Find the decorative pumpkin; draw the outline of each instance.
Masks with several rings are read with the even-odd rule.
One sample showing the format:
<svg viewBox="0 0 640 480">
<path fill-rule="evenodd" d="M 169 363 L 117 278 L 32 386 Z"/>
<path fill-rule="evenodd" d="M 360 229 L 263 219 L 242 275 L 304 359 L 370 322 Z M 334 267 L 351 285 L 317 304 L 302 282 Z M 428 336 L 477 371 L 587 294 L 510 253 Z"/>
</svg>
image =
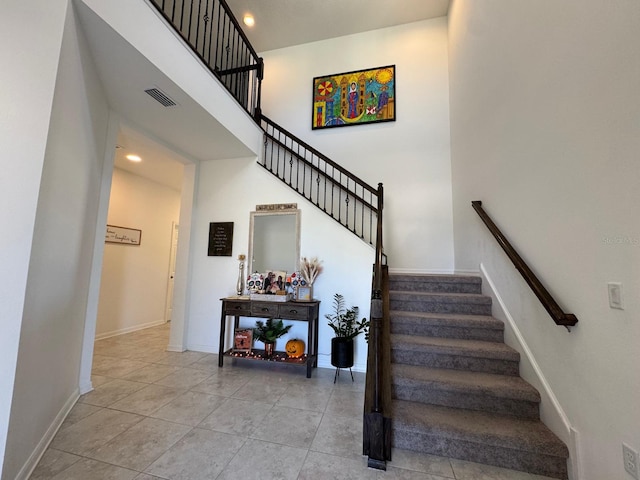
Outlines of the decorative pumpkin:
<svg viewBox="0 0 640 480">
<path fill-rule="evenodd" d="M 288 356 L 292 358 L 297 358 L 301 357 L 304 353 L 305 347 L 305 342 L 299 339 L 291 339 L 286 343 L 285 350 Z"/>
</svg>

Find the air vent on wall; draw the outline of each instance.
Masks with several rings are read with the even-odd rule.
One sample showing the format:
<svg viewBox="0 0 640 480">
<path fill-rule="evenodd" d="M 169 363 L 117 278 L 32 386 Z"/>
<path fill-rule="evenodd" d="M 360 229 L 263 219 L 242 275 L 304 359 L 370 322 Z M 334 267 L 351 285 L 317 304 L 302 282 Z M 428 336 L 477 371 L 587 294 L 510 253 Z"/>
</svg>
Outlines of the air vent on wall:
<svg viewBox="0 0 640 480">
<path fill-rule="evenodd" d="M 157 88 L 151 88 L 144 91 L 165 107 L 170 107 L 178 104 L 163 92 Z"/>
</svg>

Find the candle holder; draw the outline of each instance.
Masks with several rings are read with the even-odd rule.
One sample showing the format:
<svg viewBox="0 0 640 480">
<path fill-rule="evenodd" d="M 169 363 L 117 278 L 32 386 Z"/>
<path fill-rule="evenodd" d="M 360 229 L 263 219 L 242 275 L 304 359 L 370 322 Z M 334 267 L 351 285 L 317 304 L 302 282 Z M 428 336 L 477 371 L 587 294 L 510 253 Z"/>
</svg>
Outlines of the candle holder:
<svg viewBox="0 0 640 480">
<path fill-rule="evenodd" d="M 239 265 L 239 269 L 237 282 L 236 287 L 236 294 L 239 296 L 243 294 L 244 290 L 244 262 L 246 258 L 245 254 L 238 255 Z"/>
</svg>

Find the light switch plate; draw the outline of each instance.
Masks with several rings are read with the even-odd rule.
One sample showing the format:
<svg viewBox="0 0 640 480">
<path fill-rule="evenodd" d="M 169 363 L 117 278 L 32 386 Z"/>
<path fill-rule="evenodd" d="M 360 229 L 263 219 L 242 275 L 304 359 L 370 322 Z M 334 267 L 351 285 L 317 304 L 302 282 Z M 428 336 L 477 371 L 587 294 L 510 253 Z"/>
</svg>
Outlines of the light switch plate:
<svg viewBox="0 0 640 480">
<path fill-rule="evenodd" d="M 610 308 L 619 309 L 624 309 L 624 305 L 622 291 L 622 283 L 618 282 L 607 282 L 608 290 L 609 302 Z"/>
</svg>

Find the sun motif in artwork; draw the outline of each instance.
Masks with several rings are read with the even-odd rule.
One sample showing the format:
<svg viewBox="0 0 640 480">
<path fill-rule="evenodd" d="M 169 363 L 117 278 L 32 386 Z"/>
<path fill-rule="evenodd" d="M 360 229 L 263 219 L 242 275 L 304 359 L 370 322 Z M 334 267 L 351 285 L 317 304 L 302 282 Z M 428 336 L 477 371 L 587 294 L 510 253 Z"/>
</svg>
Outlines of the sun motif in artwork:
<svg viewBox="0 0 640 480">
<path fill-rule="evenodd" d="M 326 81 L 319 83 L 318 88 L 317 86 L 318 92 L 321 96 L 325 96 L 330 95 L 333 91 L 333 85 L 331 81 Z"/>
<path fill-rule="evenodd" d="M 393 76 L 393 73 L 391 69 L 387 68 L 386 69 L 382 69 L 377 72 L 376 74 L 376 78 L 377 82 L 383 85 L 388 83 L 392 80 Z"/>
</svg>

